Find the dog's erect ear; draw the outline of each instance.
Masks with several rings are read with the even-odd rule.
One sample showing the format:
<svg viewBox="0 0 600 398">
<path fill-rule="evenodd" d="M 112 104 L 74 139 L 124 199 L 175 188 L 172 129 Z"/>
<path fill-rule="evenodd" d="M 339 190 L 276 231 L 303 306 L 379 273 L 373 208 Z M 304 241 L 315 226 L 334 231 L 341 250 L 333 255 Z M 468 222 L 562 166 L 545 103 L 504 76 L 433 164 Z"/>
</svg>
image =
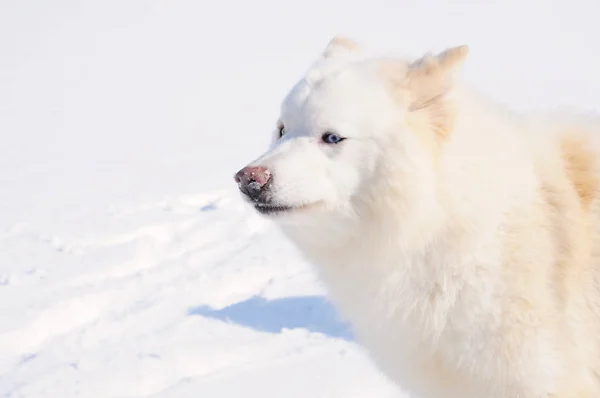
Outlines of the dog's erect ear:
<svg viewBox="0 0 600 398">
<path fill-rule="evenodd" d="M 321 79 L 327 72 L 331 68 L 335 68 L 341 65 L 352 62 L 361 58 L 364 56 L 364 51 L 361 45 L 352 39 L 344 36 L 335 36 L 330 40 L 325 48 L 309 68 L 308 72 L 306 74 L 305 79 L 309 81 L 315 81 Z"/>
<path fill-rule="evenodd" d="M 339 56 L 340 55 L 345 55 L 362 54 L 363 52 L 361 45 L 354 40 L 350 38 L 343 36 L 336 36 L 330 40 L 323 52 L 321 54 L 321 59 L 326 59 Z"/>
<path fill-rule="evenodd" d="M 448 92 L 452 85 L 455 74 L 466 58 L 469 50 L 468 46 L 464 45 L 447 49 L 438 55 L 427 54 L 410 65 L 407 72 L 406 81 L 407 87 L 411 95 L 411 103 L 408 109 L 413 110 L 425 107 L 433 101 L 442 97 Z"/>
<path fill-rule="evenodd" d="M 403 101 L 407 109 L 407 122 L 417 130 L 427 130 L 435 132 L 432 136 L 424 135 L 435 145 L 449 136 L 454 127 L 457 113 L 454 102 L 449 99 L 448 95 L 455 81 L 455 75 L 468 54 L 468 46 L 460 46 L 448 49 L 437 55 L 427 54 L 413 63 L 409 64 L 401 84 Z"/>
</svg>

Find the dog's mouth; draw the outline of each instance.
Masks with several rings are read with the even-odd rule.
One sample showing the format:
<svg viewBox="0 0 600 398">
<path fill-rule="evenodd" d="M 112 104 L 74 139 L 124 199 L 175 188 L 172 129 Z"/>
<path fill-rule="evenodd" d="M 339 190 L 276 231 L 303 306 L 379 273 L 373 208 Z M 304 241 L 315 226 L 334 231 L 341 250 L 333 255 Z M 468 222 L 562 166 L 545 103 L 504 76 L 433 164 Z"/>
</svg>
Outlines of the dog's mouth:
<svg viewBox="0 0 600 398">
<path fill-rule="evenodd" d="M 288 206 L 276 205 L 260 203 L 256 203 L 255 202 L 254 207 L 259 213 L 263 214 L 268 215 L 286 212 L 290 211 L 294 209 L 294 207 Z"/>
<path fill-rule="evenodd" d="M 311 204 L 306 204 L 297 206 L 293 206 L 255 202 L 254 207 L 258 212 L 264 215 L 276 215 L 286 213 L 296 212 L 302 210 L 313 207 L 317 205 L 317 203 Z"/>
</svg>

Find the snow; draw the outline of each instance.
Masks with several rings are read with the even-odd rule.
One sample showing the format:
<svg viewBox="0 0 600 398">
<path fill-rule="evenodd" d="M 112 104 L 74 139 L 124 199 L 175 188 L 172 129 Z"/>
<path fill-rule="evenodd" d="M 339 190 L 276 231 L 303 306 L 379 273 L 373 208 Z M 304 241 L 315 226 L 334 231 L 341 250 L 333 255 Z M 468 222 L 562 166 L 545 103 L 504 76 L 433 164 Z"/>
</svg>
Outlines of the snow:
<svg viewBox="0 0 600 398">
<path fill-rule="evenodd" d="M 425 0 L 346 2 L 340 0 L 279 2 L 273 0 L 202 2 L 189 0 L 144 2 L 60 0 L 49 2 L 4 0 L 0 6 L 0 377 L 0 397 L 172 398 L 209 397 L 404 397 L 404 393 L 379 372 L 326 297 L 326 291 L 307 264 L 270 224 L 243 204 L 236 191 L 232 173 L 266 148 L 282 97 L 332 36 L 339 33 L 355 37 L 375 52 L 386 51 L 414 56 L 465 43 L 471 47 L 464 78 L 497 99 L 522 110 L 557 105 L 578 106 L 592 110 L 600 108 L 600 44 L 596 18 L 600 4 L 594 0 L 554 3 L 541 0 L 492 2 Z"/>
</svg>

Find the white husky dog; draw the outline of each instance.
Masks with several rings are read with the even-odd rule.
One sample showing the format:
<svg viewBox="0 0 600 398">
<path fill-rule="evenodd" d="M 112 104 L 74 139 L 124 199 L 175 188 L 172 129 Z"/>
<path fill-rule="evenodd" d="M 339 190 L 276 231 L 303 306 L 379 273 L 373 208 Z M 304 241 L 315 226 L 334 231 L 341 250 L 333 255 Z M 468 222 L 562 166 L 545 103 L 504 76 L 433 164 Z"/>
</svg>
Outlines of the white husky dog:
<svg viewBox="0 0 600 398">
<path fill-rule="evenodd" d="M 468 54 L 468 47 L 460 46 L 415 60 L 367 56 L 355 41 L 340 37 L 333 39 L 323 53 L 283 101 L 271 149 L 237 173 L 235 179 L 248 202 L 277 225 L 314 265 L 329 289 L 332 298 L 353 325 L 358 341 L 366 348 L 381 370 L 412 396 L 423 398 L 600 398 L 600 194 L 600 122 L 574 115 L 519 115 L 499 106 L 466 87 L 455 74 Z"/>
</svg>

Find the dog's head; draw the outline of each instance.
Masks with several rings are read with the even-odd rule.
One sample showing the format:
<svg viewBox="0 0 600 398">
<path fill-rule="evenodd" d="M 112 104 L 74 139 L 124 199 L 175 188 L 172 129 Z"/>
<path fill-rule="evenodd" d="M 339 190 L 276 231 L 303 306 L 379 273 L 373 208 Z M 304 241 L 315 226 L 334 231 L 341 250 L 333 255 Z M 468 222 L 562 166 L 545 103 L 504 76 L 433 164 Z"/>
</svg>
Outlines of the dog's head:
<svg viewBox="0 0 600 398">
<path fill-rule="evenodd" d="M 375 203 L 382 206 L 387 201 L 396 201 L 395 206 L 407 212 L 425 211 L 433 196 L 436 158 L 453 125 L 454 115 L 450 97 L 454 71 L 467 54 L 467 46 L 452 48 L 437 55 L 427 55 L 413 62 L 392 58 L 372 58 L 365 56 L 358 44 L 347 38 L 335 38 L 328 45 L 317 61 L 292 89 L 283 102 L 270 149 L 234 175 L 244 197 L 261 213 L 282 222 L 298 221 L 298 217 L 320 218 L 333 213 L 357 217 Z"/>
</svg>

